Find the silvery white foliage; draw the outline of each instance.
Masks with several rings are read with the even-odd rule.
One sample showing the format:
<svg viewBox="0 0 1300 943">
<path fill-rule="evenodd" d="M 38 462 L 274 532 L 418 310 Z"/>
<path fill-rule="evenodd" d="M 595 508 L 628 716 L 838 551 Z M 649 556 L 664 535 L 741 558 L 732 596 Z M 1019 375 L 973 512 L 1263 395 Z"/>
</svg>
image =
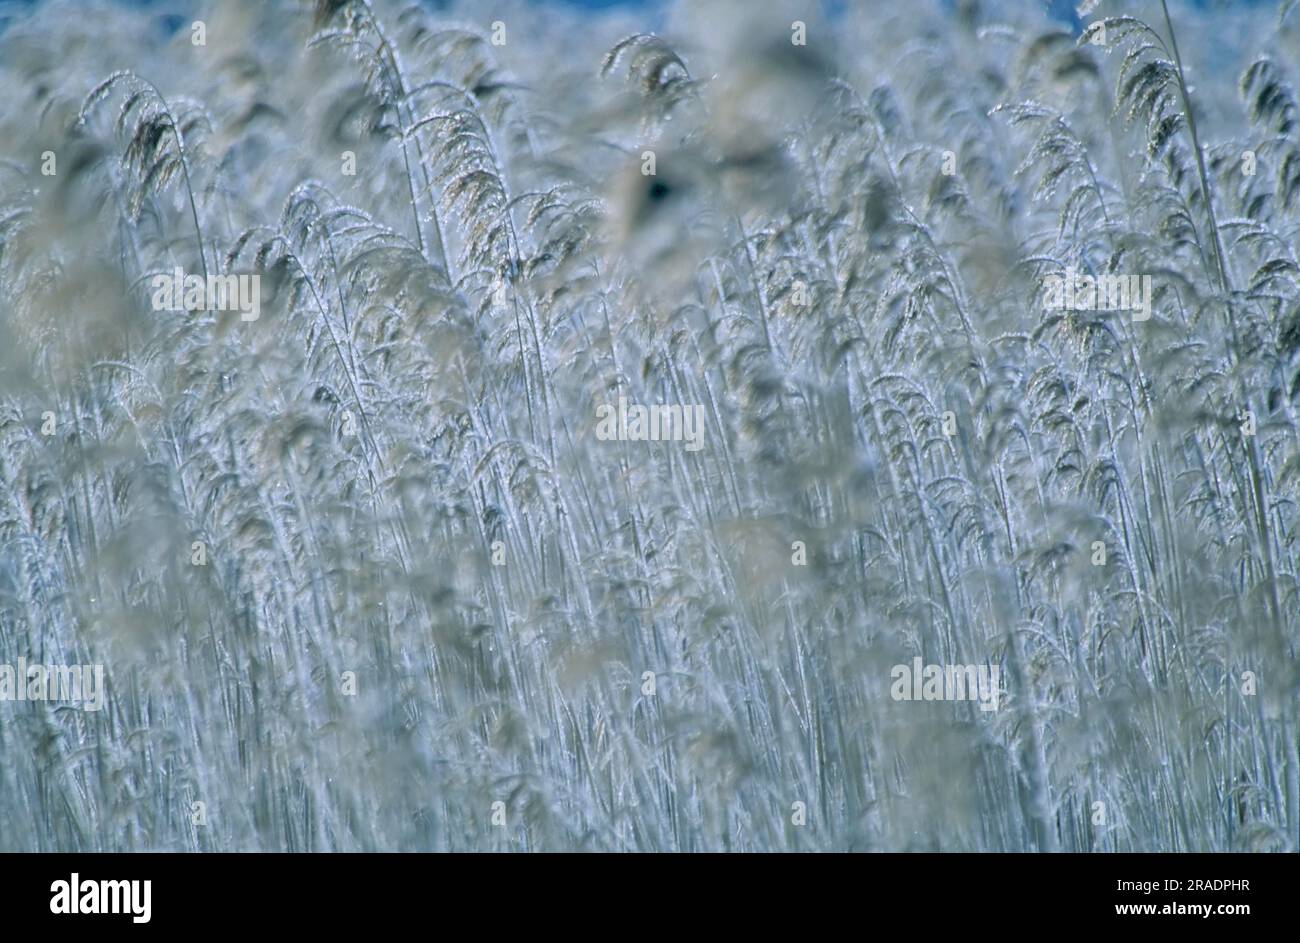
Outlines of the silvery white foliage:
<svg viewBox="0 0 1300 943">
<path fill-rule="evenodd" d="M 1300 392 L 1300 160 L 1294 90 L 1300 23 L 1259 7 L 1214 13 L 1155 3 L 1084 2 L 1076 25 L 1019 2 L 854 4 L 830 17 L 799 3 L 683 2 L 659 17 L 517 3 L 409 6 L 396 0 L 178 3 L 170 35 L 154 10 L 49 0 L 8 19 L 0 35 L 0 663 L 104 664 L 110 690 L 102 712 L 0 697 L 0 847 L 4 850 L 1293 850 L 1299 837 L 1295 396 Z M 259 277 L 260 316 L 151 307 L 150 279 L 176 271 Z M 890 694 L 891 669 L 914 664 L 997 668 L 997 706 Z M 1150 278 L 1149 319 L 1103 304 L 1044 305 L 1043 280 L 1067 271 L 1093 279 Z M 619 402 L 680 407 L 704 427 L 690 443 L 629 425 L 597 435 L 598 407 Z M 1089 42 L 1083 21 L 1105 23 L 1105 44 Z"/>
</svg>

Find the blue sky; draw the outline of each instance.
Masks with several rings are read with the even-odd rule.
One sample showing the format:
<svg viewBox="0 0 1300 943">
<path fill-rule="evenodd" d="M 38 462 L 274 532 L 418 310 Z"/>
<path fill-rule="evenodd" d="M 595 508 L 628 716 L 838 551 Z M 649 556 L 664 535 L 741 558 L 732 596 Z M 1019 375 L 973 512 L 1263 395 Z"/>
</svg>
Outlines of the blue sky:
<svg viewBox="0 0 1300 943">
<path fill-rule="evenodd" d="M 616 9 L 654 11 L 661 10 L 675 0 L 530 0 L 537 6 L 556 4 L 594 10 Z M 1073 13 L 1078 0 L 1023 0 L 1045 6 L 1056 19 L 1077 26 L 1080 19 Z M 1263 6 L 1276 8 L 1279 0 L 1180 0 L 1179 6 L 1185 4 L 1201 8 L 1245 6 Z M 0 0 L 0 25 L 17 14 L 19 9 L 36 5 L 41 0 Z M 890 2 L 907 2 L 907 0 L 819 0 L 824 8 L 833 15 L 836 10 L 859 4 Z M 175 9 L 175 5 L 167 0 L 119 0 L 123 3 L 164 9 Z M 439 6 L 439 0 L 423 0 L 434 6 Z M 950 6 L 955 6 L 957 0 L 944 0 Z"/>
</svg>

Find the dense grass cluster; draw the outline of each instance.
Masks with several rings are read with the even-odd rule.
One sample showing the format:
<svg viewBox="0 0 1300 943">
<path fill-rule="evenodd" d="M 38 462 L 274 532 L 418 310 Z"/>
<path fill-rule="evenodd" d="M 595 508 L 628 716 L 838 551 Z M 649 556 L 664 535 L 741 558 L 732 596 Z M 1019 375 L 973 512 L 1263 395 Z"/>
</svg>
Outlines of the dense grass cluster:
<svg viewBox="0 0 1300 943">
<path fill-rule="evenodd" d="M 1291 850 L 1300 836 L 1296 395 L 1300 395 L 1300 130 L 1292 84 L 1300 57 L 1300 11 L 1262 7 L 1213 14 L 1150 0 L 1096 4 L 1068 24 L 1027 3 L 689 2 L 650 18 L 527 3 L 228 0 L 173 9 L 51 2 L 10 12 L 0 39 L 0 661 L 105 665 L 106 709 L 0 700 L 0 850 Z M 890 669 L 920 656 L 926 663 L 999 665 L 1007 686 L 1000 707 L 892 699 Z M 261 315 L 154 310 L 150 278 L 176 269 L 260 275 Z M 618 401 L 704 406 L 703 447 L 597 438 L 596 407 Z M 1064 270 L 1151 275 L 1153 314 L 1045 308 L 1042 279 Z"/>
</svg>

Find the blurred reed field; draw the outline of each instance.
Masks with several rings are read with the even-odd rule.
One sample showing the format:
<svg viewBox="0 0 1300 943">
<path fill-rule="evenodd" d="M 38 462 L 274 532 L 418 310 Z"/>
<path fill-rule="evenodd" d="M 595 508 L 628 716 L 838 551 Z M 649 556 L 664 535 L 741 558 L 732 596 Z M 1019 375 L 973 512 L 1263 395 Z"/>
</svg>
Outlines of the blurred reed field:
<svg viewBox="0 0 1300 943">
<path fill-rule="evenodd" d="M 1300 61 L 1300 12 L 1291 1 L 1235 7 L 1089 0 L 1069 22 L 1025 2 L 677 2 L 650 11 L 520 2 L 47 2 L 0 8 L 0 664 L 104 665 L 104 708 L 0 698 L 0 850 L 591 850 L 1296 851 L 1300 840 L 1297 491 L 1300 487 L 1300 135 L 1294 86 Z M 892 669 L 915 663 L 998 668 L 999 703 L 897 698 Z M 154 282 L 178 270 L 197 279 L 257 276 L 255 317 L 202 300 L 160 307 Z M 1086 288 L 1067 306 L 1045 304 L 1043 281 L 1070 270 L 1096 282 L 1150 276 L 1149 319 Z M 597 411 L 622 402 L 703 417 L 698 446 L 627 422 L 598 436 Z"/>
</svg>

